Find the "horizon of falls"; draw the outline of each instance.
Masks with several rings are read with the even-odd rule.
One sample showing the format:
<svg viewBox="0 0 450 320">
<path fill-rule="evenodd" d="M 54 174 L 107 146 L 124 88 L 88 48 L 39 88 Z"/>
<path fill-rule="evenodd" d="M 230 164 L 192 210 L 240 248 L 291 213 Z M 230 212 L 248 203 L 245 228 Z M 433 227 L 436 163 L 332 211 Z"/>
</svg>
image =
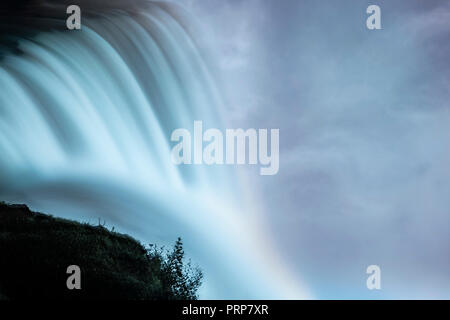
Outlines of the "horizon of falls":
<svg viewBox="0 0 450 320">
<path fill-rule="evenodd" d="M 187 255 L 205 271 L 205 283 L 201 290 L 201 298 L 303 298 L 309 296 L 295 278 L 291 277 L 263 229 L 253 202 L 251 189 L 234 167 L 174 166 L 170 159 L 170 133 L 177 128 L 192 128 L 193 120 L 201 120 L 209 127 L 221 127 L 225 124 L 222 115 L 227 110 L 206 59 L 178 14 L 181 10 L 170 11 L 166 5 L 147 3 L 145 9 L 133 12 L 115 9 L 103 13 L 91 12 L 82 18 L 82 31 L 52 30 L 15 38 L 18 54 L 1 46 L 0 84 L 0 200 L 25 203 L 35 210 L 77 220 L 95 222 L 99 219 L 144 242 L 171 244 L 178 235 L 185 239 Z"/>
</svg>

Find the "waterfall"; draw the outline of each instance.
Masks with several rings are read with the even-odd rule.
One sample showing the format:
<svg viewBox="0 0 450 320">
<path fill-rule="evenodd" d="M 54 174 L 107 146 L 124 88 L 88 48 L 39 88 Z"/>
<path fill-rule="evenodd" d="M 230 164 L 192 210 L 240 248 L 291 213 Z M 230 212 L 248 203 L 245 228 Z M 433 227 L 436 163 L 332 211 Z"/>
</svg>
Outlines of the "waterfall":
<svg viewBox="0 0 450 320">
<path fill-rule="evenodd" d="M 201 298 L 300 298 L 306 296 L 297 281 L 289 276 L 264 233 L 260 232 L 258 216 L 241 198 L 251 192 L 234 167 L 176 166 L 170 160 L 170 133 L 177 128 L 191 128 L 194 120 L 201 120 L 210 127 L 224 126 L 221 114 L 226 111 L 206 54 L 200 49 L 186 24 L 185 13 L 182 9 L 164 4 L 135 1 L 138 6 L 127 9 L 112 5 L 105 10 L 92 7 L 82 8 L 82 30 L 66 31 L 64 21 L 54 17 L 25 19 L 0 47 L 0 200 L 27 203 L 32 209 L 64 217 L 95 223 L 98 218 L 119 230 L 130 234 L 145 242 L 172 243 L 178 235 L 185 240 L 187 253 L 205 272 L 205 283 L 201 290 Z M 58 7 L 51 1 L 46 3 L 55 13 Z M 46 28 L 37 27 L 38 21 Z"/>
</svg>

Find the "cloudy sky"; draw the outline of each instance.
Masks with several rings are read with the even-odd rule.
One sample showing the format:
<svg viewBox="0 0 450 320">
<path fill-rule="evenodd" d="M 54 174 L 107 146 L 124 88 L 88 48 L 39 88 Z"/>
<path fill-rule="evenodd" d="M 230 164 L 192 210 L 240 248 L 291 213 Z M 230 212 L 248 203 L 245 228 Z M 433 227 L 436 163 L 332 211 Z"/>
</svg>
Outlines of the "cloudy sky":
<svg viewBox="0 0 450 320">
<path fill-rule="evenodd" d="M 449 129 L 450 3 L 443 0 L 375 1 L 351 0 L 176 0 L 192 14 L 186 21 L 196 23 L 195 39 L 204 50 L 197 51 L 177 22 L 156 6 L 138 17 L 143 25 L 135 24 L 136 12 L 92 21 L 80 33 L 49 33 L 18 43 L 23 53 L 2 60 L 0 81 L 6 89 L 0 92 L 4 124 L 1 128 L 0 195 L 4 200 L 27 203 L 33 209 L 85 221 L 97 220 L 98 216 L 145 242 L 170 243 L 180 234 L 185 239 L 187 253 L 207 271 L 201 298 L 307 297 L 312 298 L 450 298 L 450 211 Z M 226 122 L 227 128 L 278 128 L 280 132 L 280 171 L 274 176 L 259 176 L 259 166 L 176 168 L 170 161 L 169 137 L 172 129 L 191 125 L 194 120 L 204 120 L 206 127 Z M 366 288 L 366 267 L 373 264 L 381 266 L 381 291 L 371 291 Z M 374 3 L 381 7 L 382 30 L 366 29 L 366 8 Z M 67 148 L 71 143 L 57 143 L 66 137 L 45 118 L 49 107 L 76 148 Z M 142 87 L 161 101 L 153 105 L 143 96 Z M 225 103 L 215 95 L 213 77 Z M 210 64 L 212 77 L 203 68 L 205 59 Z M 65 53 L 54 58 L 48 48 Z M 88 118 L 85 108 L 100 116 Z M 20 86 L 21 81 L 32 84 L 29 89 Z M 218 110 L 224 121 L 215 122 Z M 31 99 L 37 92 L 40 100 Z M 242 172 L 242 180 L 234 178 Z"/>
<path fill-rule="evenodd" d="M 181 2 L 196 18 L 211 48 L 226 98 L 226 113 L 231 127 L 280 128 L 280 170 L 277 176 L 260 176 L 250 167 L 248 175 L 264 204 L 264 215 L 274 241 L 292 270 L 305 282 L 316 298 L 450 298 L 450 267 L 449 242 L 450 213 L 449 128 L 450 4 L 446 1 L 349 1 L 324 1 L 190 0 Z M 366 287 L 366 267 L 372 264 L 380 265 L 382 273 L 382 291 L 369 291 Z M 382 30 L 369 31 L 366 27 L 366 9 L 371 3 L 381 6 Z"/>
</svg>

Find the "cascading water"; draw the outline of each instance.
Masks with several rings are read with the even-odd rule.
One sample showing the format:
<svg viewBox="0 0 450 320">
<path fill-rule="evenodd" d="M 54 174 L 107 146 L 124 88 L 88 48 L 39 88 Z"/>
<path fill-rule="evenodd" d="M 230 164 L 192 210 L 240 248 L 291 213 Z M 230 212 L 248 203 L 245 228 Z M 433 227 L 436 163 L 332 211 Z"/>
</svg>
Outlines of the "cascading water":
<svg viewBox="0 0 450 320">
<path fill-rule="evenodd" d="M 210 127 L 222 127 L 220 114 L 224 108 L 208 66 L 181 18 L 183 12 L 168 5 L 136 1 L 140 5 L 130 10 L 112 6 L 102 12 L 89 6 L 83 11 L 82 30 L 75 31 L 53 28 L 33 33 L 33 23 L 21 25 L 19 32 L 10 35 L 8 40 L 15 45 L 1 47 L 0 80 L 0 199 L 12 202 L 24 202 L 36 210 L 85 221 L 95 221 L 99 218 L 125 232 L 149 242 L 170 243 L 178 236 L 184 237 L 189 255 L 204 269 L 206 280 L 201 292 L 201 298 L 302 298 L 305 294 L 285 272 L 264 236 L 259 233 L 257 218 L 249 207 L 240 201 L 238 195 L 248 191 L 234 169 L 203 166 L 175 166 L 170 159 L 170 133 L 177 128 L 191 128 L 194 120 L 201 120 Z M 40 19 L 45 26 L 52 19 Z"/>
</svg>

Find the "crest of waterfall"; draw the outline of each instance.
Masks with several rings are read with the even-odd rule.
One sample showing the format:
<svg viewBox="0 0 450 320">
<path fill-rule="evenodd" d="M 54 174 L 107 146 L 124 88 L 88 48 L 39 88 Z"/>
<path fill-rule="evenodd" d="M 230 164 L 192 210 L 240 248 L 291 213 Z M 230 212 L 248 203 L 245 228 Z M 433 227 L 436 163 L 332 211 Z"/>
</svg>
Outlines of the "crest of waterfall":
<svg viewBox="0 0 450 320">
<path fill-rule="evenodd" d="M 240 198 L 249 191 L 233 167 L 178 166 L 172 165 L 170 134 L 175 128 L 192 128 L 193 120 L 201 120 L 209 127 L 223 127 L 221 114 L 226 110 L 204 54 L 198 47 L 183 18 L 183 11 L 166 5 L 145 2 L 141 9 L 125 9 L 118 6 L 102 11 L 89 7 L 82 11 L 82 29 L 78 31 L 64 30 L 65 23 L 55 18 L 35 18 L 48 28 L 36 32 L 35 21 L 27 17 L 21 25 L 12 26 L 14 30 L 1 45 L 0 81 L 0 199 L 7 201 L 28 203 L 33 209 L 74 219 L 96 222 L 98 218 L 145 241 L 170 244 L 178 235 L 184 239 L 188 253 L 205 271 L 206 280 L 200 295 L 204 298 L 304 298 L 304 292 L 286 273 L 282 264 L 257 226 L 258 219 Z"/>
</svg>

